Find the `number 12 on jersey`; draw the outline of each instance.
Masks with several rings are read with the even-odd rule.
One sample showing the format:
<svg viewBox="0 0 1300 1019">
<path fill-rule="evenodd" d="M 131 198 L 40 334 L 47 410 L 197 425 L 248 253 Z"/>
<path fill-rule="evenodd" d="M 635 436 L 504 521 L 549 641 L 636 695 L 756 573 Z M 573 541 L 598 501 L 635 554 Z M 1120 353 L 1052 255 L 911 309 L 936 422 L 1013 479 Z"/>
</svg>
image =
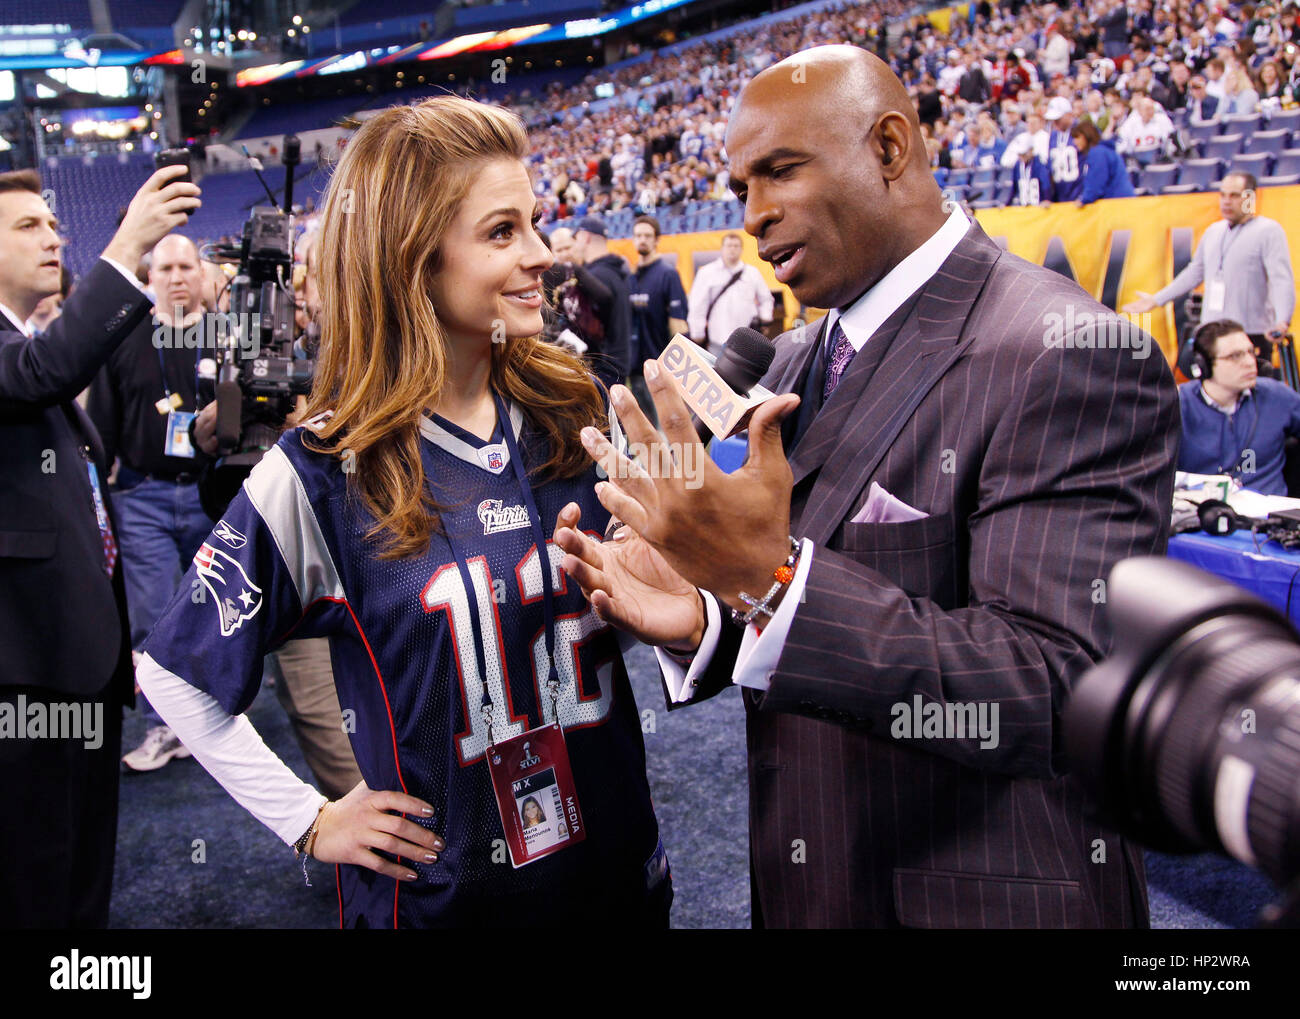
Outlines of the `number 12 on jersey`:
<svg viewBox="0 0 1300 1019">
<path fill-rule="evenodd" d="M 424 587 L 420 598 L 425 612 L 446 611 L 455 648 L 462 707 L 467 727 L 454 737 L 462 766 L 482 757 L 488 745 L 488 726 L 479 707 L 484 681 L 493 706 L 492 731 L 498 743 L 523 733 L 529 724 L 527 709 L 535 704 L 549 716 L 550 693 L 541 690 L 549 671 L 544 628 L 540 629 L 531 643 L 533 705 L 522 705 L 523 711 L 515 710 L 508 678 L 498 608 L 493 598 L 493 578 L 484 556 L 477 556 L 467 563 L 475 588 L 487 677 L 480 677 L 468 596 L 455 562 L 442 566 Z M 613 667 L 610 661 L 596 663 L 598 693 L 583 696 L 579 647 L 609 628 L 586 603 L 582 612 L 555 617 L 555 660 L 560 686 L 556 708 L 559 723 L 566 729 L 598 724 L 607 718 L 613 699 Z M 514 568 L 522 604 L 527 604 L 545 597 L 538 550 L 534 544 Z M 546 543 L 555 591 L 563 590 L 564 578 L 559 569 L 564 552 L 552 543 Z M 539 718 L 537 724 L 557 719 Z"/>
</svg>

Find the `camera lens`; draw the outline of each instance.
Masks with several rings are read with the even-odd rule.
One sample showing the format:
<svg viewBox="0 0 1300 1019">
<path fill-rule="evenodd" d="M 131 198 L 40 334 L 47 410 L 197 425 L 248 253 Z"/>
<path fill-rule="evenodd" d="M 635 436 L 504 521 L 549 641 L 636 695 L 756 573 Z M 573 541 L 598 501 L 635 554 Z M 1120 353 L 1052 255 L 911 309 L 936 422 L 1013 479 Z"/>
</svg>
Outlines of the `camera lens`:
<svg viewBox="0 0 1300 1019">
<path fill-rule="evenodd" d="M 1103 814 L 1153 848 L 1183 852 L 1213 850 L 1231 855 L 1284 885 L 1300 874 L 1300 640 L 1279 614 L 1233 586 L 1180 563 L 1163 560 L 1131 560 L 1115 570 L 1110 581 L 1111 616 L 1116 629 L 1116 654 L 1079 680 L 1064 717 L 1068 753 L 1100 799 Z"/>
</svg>

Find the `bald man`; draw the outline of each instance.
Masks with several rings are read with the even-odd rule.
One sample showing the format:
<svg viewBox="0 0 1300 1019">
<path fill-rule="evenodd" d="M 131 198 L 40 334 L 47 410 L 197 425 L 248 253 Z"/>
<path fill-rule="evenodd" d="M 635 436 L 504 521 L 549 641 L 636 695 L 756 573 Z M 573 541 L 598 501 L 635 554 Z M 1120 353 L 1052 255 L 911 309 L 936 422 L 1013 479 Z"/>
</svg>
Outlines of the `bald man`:
<svg viewBox="0 0 1300 1019">
<path fill-rule="evenodd" d="M 761 255 L 804 304 L 830 309 L 819 323 L 782 335 L 765 386 L 777 393 L 752 419 L 749 463 L 728 477 L 710 465 L 702 478 L 633 470 L 590 428 L 582 440 L 611 475 L 600 500 L 664 557 L 649 557 L 637 537 L 599 544 L 580 534 L 570 510 L 556 529 L 565 564 L 602 616 L 657 645 L 670 701 L 689 704 L 733 684 L 741 686 L 747 715 L 753 919 L 756 926 L 1055 927 L 1146 926 L 1148 913 L 1140 849 L 1090 817 L 1085 793 L 1062 754 L 1059 716 L 1072 685 L 1106 651 L 1110 638 L 1100 584 L 1120 558 L 1165 552 L 1179 419 L 1173 378 L 1157 348 L 1066 278 L 1005 253 L 957 208 L 947 208 L 931 175 L 913 106 L 887 65 L 853 46 L 805 50 L 762 71 L 742 90 L 725 134 L 732 181 Z M 666 373 L 646 369 L 667 440 L 695 442 L 683 402 Z M 651 442 L 654 435 L 625 390 L 615 389 L 615 405 L 630 442 Z"/>
<path fill-rule="evenodd" d="M 108 463 L 118 460 L 115 482 L 111 487 L 126 585 L 132 646 L 137 649 L 152 628 L 213 523 L 201 509 L 197 481 L 207 457 L 191 446 L 187 427 L 195 410 L 197 362 L 212 355 L 211 342 L 220 335 L 205 314 L 206 272 L 194 242 L 178 234 L 168 234 L 152 250 L 148 277 L 154 310 L 115 351 L 91 385 L 86 409 L 103 439 Z M 139 698 L 147 731 L 143 743 L 122 758 L 130 771 L 151 771 L 189 753 L 143 697 Z"/>
</svg>

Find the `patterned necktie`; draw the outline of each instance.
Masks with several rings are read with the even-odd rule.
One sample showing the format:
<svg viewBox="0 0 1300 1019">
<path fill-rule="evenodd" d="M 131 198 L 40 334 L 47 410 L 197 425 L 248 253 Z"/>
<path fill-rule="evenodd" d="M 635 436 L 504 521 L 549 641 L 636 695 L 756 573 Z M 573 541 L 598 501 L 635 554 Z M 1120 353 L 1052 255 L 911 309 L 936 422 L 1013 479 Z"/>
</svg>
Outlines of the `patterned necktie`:
<svg viewBox="0 0 1300 1019">
<path fill-rule="evenodd" d="M 838 317 L 831 333 L 831 349 L 828 361 L 823 393 L 823 402 L 829 399 L 835 389 L 856 352 L 840 325 Z"/>
<path fill-rule="evenodd" d="M 107 511 L 99 482 L 97 469 L 93 461 L 86 459 L 92 494 L 92 501 L 101 535 L 105 562 L 105 570 L 109 577 L 113 576 L 119 551 Z"/>
</svg>

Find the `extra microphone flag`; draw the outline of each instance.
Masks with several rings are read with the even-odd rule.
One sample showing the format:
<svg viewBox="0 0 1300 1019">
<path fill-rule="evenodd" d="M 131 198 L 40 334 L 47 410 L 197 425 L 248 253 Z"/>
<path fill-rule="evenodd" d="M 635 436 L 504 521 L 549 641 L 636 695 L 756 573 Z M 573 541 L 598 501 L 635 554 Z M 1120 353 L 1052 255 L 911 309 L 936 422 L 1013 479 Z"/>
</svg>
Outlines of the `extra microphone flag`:
<svg viewBox="0 0 1300 1019">
<path fill-rule="evenodd" d="M 744 394 L 738 393 L 718 372 L 715 367 L 720 359 L 678 333 L 672 339 L 658 359 L 660 367 L 674 378 L 685 402 L 703 425 L 717 438 L 727 438 L 744 429 L 754 410 L 762 403 L 776 395 L 755 383 L 767 369 L 764 364 Z M 761 337 L 770 349 L 771 342 Z M 721 359 L 728 358 L 725 348 Z M 771 354 L 767 354 L 767 363 L 771 362 Z"/>
</svg>

